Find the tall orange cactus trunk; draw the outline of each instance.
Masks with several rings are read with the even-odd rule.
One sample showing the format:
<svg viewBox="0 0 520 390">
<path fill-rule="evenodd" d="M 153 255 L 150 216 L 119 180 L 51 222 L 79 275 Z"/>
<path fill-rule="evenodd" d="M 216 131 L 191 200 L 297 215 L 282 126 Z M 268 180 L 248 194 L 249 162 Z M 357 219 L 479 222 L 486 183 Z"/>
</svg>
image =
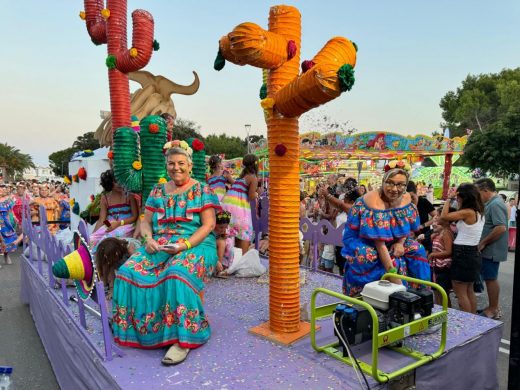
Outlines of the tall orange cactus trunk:
<svg viewBox="0 0 520 390">
<path fill-rule="evenodd" d="M 153 38 L 154 22 L 151 14 L 143 10 L 136 10 L 132 13 L 133 25 L 132 48 L 127 50 L 127 0 L 107 0 L 107 9 L 103 8 L 104 0 L 84 0 L 86 25 L 89 34 L 93 42 L 97 45 L 107 43 L 108 56 L 107 61 L 109 68 L 109 82 L 113 132 L 120 127 L 131 126 L 131 117 L 129 83 L 127 73 L 137 71 L 147 65 L 151 57 L 153 49 Z"/>
<path fill-rule="evenodd" d="M 270 240 L 269 245 L 270 289 L 269 299 L 270 329 L 277 332 L 296 332 L 300 328 L 299 245 L 299 133 L 298 118 L 286 118 L 275 111 L 267 120 L 270 173 L 269 196 L 270 200 L 269 221 Z M 278 68 L 268 71 L 267 92 L 269 97 L 274 97 L 275 93 L 299 75 L 299 70 L 301 39 L 301 16 L 296 8 L 288 6 L 275 6 L 270 9 L 269 22 L 269 30 L 295 42 L 298 49 L 295 56 Z M 288 149 L 282 157 L 275 154 L 275 147 L 281 143 Z"/>
</svg>

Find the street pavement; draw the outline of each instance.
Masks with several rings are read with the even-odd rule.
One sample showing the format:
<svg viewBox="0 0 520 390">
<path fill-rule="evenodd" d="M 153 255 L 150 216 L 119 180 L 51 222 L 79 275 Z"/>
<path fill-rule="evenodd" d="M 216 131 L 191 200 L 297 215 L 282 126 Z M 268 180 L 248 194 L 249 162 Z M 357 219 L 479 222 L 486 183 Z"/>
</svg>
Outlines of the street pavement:
<svg viewBox="0 0 520 390">
<path fill-rule="evenodd" d="M 59 389 L 50 364 L 33 322 L 28 306 L 21 303 L 19 295 L 20 289 L 20 250 L 13 255 L 14 265 L 3 265 L 3 257 L 0 257 L 0 263 L 2 267 L 0 271 L 0 305 L 3 309 L 0 313 L 0 365 L 8 365 L 14 368 L 13 378 L 16 389 L 43 389 L 48 390 Z M 509 361 L 509 346 L 511 323 L 511 307 L 513 280 L 514 252 L 509 252 L 508 261 L 500 265 L 499 280 L 501 286 L 500 303 L 503 314 L 502 320 L 504 323 L 498 361 L 498 371 L 500 390 L 507 390 L 507 377 Z M 477 296 L 479 309 L 486 307 L 487 303 L 487 296 L 485 292 Z M 452 300 L 456 307 L 456 299 L 452 294 Z"/>
</svg>

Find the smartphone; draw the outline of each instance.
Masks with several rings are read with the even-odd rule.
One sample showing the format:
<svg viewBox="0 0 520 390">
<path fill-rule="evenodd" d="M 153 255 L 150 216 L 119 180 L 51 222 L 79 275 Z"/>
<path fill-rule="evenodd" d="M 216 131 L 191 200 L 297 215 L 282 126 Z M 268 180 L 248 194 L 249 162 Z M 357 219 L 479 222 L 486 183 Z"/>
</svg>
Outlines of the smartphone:
<svg viewBox="0 0 520 390">
<path fill-rule="evenodd" d="M 162 245 L 161 244 L 160 249 L 167 249 L 169 250 L 173 249 L 177 249 L 178 247 L 178 245 L 176 244 L 165 244 L 167 245 Z"/>
<path fill-rule="evenodd" d="M 106 227 L 111 227 L 111 223 L 107 220 L 104 220 L 103 223 Z"/>
</svg>

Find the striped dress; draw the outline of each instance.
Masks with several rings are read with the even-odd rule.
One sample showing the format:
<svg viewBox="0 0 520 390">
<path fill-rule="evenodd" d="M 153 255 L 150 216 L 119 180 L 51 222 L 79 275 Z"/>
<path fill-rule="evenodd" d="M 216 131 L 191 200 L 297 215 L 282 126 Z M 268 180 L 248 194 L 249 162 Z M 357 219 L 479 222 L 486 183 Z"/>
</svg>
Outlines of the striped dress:
<svg viewBox="0 0 520 390">
<path fill-rule="evenodd" d="M 221 205 L 223 209 L 231 213 L 231 220 L 229 226 L 229 232 L 230 236 L 246 241 L 252 241 L 254 236 L 252 223 L 251 210 L 248 195 L 249 186 L 244 178 L 240 178 L 235 181 L 229 190 L 225 195 L 222 201 Z"/>
<path fill-rule="evenodd" d="M 221 175 L 219 176 L 212 176 L 207 179 L 207 182 L 209 186 L 214 193 L 218 198 L 219 202 L 221 203 L 223 199 L 226 194 L 226 185 L 225 185 L 227 181 L 225 177 Z"/>
</svg>

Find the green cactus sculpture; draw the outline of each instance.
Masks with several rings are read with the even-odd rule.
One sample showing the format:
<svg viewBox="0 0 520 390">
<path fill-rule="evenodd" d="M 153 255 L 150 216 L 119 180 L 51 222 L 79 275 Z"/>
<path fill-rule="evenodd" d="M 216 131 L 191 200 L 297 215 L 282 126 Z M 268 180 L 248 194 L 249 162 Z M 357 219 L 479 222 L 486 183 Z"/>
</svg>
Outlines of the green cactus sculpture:
<svg viewBox="0 0 520 390">
<path fill-rule="evenodd" d="M 133 192 L 140 192 L 142 195 L 142 204 L 144 205 L 149 194 L 154 185 L 158 183 L 160 179 L 166 177 L 165 159 L 163 153 L 163 146 L 166 142 L 166 123 L 164 119 L 159 116 L 147 116 L 140 123 L 140 132 L 135 132 L 134 129 L 127 127 L 117 129 L 114 135 L 114 160 L 113 169 L 116 180 L 127 190 Z"/>
<path fill-rule="evenodd" d="M 202 183 L 206 183 L 206 159 L 205 161 L 206 154 L 205 147 L 204 143 L 200 140 L 196 138 L 190 138 L 186 140 L 188 144 L 192 149 L 192 159 L 193 165 L 192 176 L 198 181 Z"/>
</svg>

